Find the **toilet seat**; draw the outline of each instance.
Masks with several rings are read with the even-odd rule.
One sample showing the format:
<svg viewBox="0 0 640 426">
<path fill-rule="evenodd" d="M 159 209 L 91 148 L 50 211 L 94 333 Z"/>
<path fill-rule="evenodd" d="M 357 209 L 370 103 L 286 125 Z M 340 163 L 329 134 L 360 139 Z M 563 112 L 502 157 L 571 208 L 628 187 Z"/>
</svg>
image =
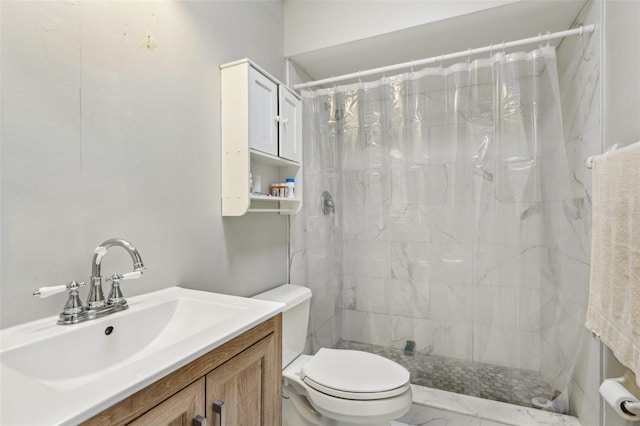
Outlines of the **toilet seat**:
<svg viewBox="0 0 640 426">
<path fill-rule="evenodd" d="M 402 416 L 410 409 L 412 401 L 412 391 L 409 383 L 399 387 L 403 389 L 400 394 L 391 397 L 375 399 L 356 399 L 357 396 L 366 396 L 364 392 L 359 393 L 345 392 L 346 398 L 335 396 L 329 393 L 318 390 L 308 384 L 311 379 L 307 377 L 306 381 L 302 379 L 302 370 L 309 371 L 308 367 L 311 362 L 311 373 L 315 369 L 312 362 L 320 353 L 334 350 L 322 349 L 315 355 L 300 355 L 283 370 L 283 374 L 285 393 L 292 391 L 298 392 L 303 395 L 314 410 L 327 418 L 350 424 L 375 424 L 384 423 Z M 389 368 L 394 369 L 395 362 L 387 360 L 377 366 L 385 370 Z M 333 394 L 337 393 L 335 388 L 328 387 Z M 372 396 L 378 392 L 369 392 Z M 375 376 L 379 371 L 373 370 Z M 322 360 L 325 355 L 320 355 Z M 355 359 L 360 359 L 357 354 Z M 340 353 L 344 350 L 336 350 Z M 324 361 L 320 361 L 321 366 Z"/>
<path fill-rule="evenodd" d="M 300 377 L 307 385 L 315 390 L 334 397 L 352 400 L 377 400 L 395 397 L 404 393 L 410 388 L 409 380 L 411 375 L 405 368 L 390 360 L 375 354 L 360 351 L 322 348 L 303 366 L 300 372 Z"/>
</svg>

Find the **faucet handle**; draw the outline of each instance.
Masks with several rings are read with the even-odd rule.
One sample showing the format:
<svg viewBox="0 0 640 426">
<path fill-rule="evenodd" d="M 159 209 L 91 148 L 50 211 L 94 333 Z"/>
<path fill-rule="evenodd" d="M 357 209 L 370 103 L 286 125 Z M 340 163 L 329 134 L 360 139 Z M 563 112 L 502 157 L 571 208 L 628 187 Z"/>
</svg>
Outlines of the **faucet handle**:
<svg viewBox="0 0 640 426">
<path fill-rule="evenodd" d="M 120 289 L 120 281 L 127 280 L 136 279 L 141 277 L 142 273 L 141 271 L 133 271 L 122 275 L 116 274 L 106 279 L 106 282 L 110 284 L 111 288 L 107 301 L 108 305 L 117 306 L 121 308 L 127 308 L 127 302 L 122 293 Z"/>
<path fill-rule="evenodd" d="M 33 296 L 41 298 L 45 298 L 53 295 L 59 293 L 69 290 L 70 292 L 76 290 L 80 287 L 85 285 L 85 281 L 80 283 L 73 281 L 66 285 L 49 286 L 43 287 L 38 289 L 33 292 Z"/>
<path fill-rule="evenodd" d="M 137 279 L 141 277 L 142 275 L 142 271 L 138 270 L 139 271 L 134 271 L 127 273 L 123 274 L 120 279 L 121 280 L 126 280 Z"/>
</svg>

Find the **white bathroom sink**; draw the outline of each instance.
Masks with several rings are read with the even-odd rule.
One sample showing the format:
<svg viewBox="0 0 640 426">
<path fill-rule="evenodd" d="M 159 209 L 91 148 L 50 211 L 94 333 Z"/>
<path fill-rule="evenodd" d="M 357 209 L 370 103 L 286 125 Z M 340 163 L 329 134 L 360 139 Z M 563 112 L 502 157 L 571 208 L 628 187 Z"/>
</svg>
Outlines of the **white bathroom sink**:
<svg viewBox="0 0 640 426">
<path fill-rule="evenodd" d="M 174 287 L 130 298 L 128 310 L 81 324 L 61 326 L 56 324 L 56 316 L 0 330 L 0 424 L 23 424 L 27 418 L 29 424 L 73 424 L 87 419 L 116 402 L 121 400 L 281 311 L 283 304 Z M 38 405 L 37 414 L 29 408 Z"/>
</svg>

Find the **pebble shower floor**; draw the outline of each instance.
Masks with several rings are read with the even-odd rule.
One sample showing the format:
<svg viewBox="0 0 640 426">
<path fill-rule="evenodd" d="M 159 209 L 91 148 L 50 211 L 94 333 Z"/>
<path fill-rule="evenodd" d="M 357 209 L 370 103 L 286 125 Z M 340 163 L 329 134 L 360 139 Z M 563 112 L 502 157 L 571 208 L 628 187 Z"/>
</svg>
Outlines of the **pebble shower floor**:
<svg viewBox="0 0 640 426">
<path fill-rule="evenodd" d="M 531 407 L 531 398 L 535 396 L 542 396 L 551 399 L 553 392 L 551 388 L 542 378 L 538 372 L 462 360 L 439 356 L 417 351 L 410 355 L 406 354 L 400 349 L 340 340 L 336 347 L 340 349 L 352 349 L 375 353 L 397 362 L 409 370 L 412 384 L 513 404 Z"/>
</svg>

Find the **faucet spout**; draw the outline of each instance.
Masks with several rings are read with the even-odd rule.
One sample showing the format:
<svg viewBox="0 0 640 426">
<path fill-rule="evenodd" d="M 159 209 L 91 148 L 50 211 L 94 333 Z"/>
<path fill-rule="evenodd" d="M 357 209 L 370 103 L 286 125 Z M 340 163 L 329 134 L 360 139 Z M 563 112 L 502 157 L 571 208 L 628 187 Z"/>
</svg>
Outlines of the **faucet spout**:
<svg viewBox="0 0 640 426">
<path fill-rule="evenodd" d="M 105 307 L 106 303 L 102 287 L 101 264 L 103 258 L 107 252 L 112 247 L 117 246 L 121 247 L 127 251 L 131 257 L 133 264 L 134 272 L 141 272 L 146 268 L 137 249 L 129 242 L 123 239 L 115 238 L 106 241 L 101 244 L 94 250 L 94 254 L 92 260 L 92 271 L 90 281 L 89 293 L 86 304 L 88 309 L 100 309 Z"/>
<path fill-rule="evenodd" d="M 137 249 L 130 242 L 123 239 L 116 238 L 105 241 L 94 250 L 94 255 L 92 261 L 92 277 L 101 277 L 101 263 L 104 256 L 111 247 L 116 246 L 122 247 L 128 252 L 132 259 L 134 271 L 141 271 L 147 268 L 143 264 L 140 254 Z"/>
</svg>

